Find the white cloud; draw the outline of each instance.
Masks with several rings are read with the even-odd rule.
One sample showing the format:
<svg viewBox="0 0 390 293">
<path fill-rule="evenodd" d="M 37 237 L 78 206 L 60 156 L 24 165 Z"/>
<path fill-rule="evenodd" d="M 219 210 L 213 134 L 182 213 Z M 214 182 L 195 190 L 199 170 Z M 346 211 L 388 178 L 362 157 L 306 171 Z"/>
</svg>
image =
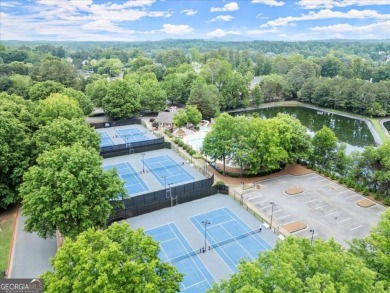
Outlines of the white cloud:
<svg viewBox="0 0 390 293">
<path fill-rule="evenodd" d="M 312 9 L 327 8 L 329 9 L 335 7 L 345 7 L 354 5 L 358 6 L 377 5 L 390 5 L 390 0 L 314 0 L 316 1 L 310 0 L 301 0 L 296 4 L 298 5 L 305 9 Z"/>
<path fill-rule="evenodd" d="M 193 9 L 185 9 L 183 10 L 179 13 L 186 14 L 187 16 L 191 16 L 197 14 L 198 11 Z"/>
<path fill-rule="evenodd" d="M 217 29 L 211 32 L 207 33 L 207 36 L 214 37 L 223 37 L 227 35 L 241 35 L 241 32 L 237 31 L 225 31 L 221 29 Z"/>
<path fill-rule="evenodd" d="M 18 2 L 14 1 L 10 1 L 6 2 L 0 2 L 0 7 L 13 7 L 21 5 Z"/>
<path fill-rule="evenodd" d="M 86 24 L 81 27 L 81 29 L 89 31 L 90 30 L 96 30 L 110 32 L 120 33 L 133 34 L 134 32 L 135 31 L 131 30 L 124 29 L 113 24 L 111 21 L 107 20 L 97 20 Z"/>
<path fill-rule="evenodd" d="M 258 4 L 263 4 L 271 6 L 282 6 L 286 3 L 282 1 L 272 0 L 252 0 L 251 3 Z"/>
<path fill-rule="evenodd" d="M 158 17 L 167 18 L 172 16 L 172 12 L 168 11 L 153 11 L 146 14 L 150 17 Z"/>
<path fill-rule="evenodd" d="M 220 15 L 216 17 L 211 19 L 212 20 L 210 20 L 207 22 L 212 22 L 220 20 L 225 21 L 232 21 L 230 20 L 234 19 L 234 17 L 230 15 Z"/>
<path fill-rule="evenodd" d="M 256 15 L 256 18 L 259 19 L 267 19 L 270 17 L 265 16 L 261 13 L 260 13 Z"/>
<path fill-rule="evenodd" d="M 341 33 L 352 32 L 355 34 L 365 34 L 378 31 L 382 31 L 384 32 L 388 31 L 388 30 L 390 26 L 390 21 L 382 21 L 384 22 L 379 22 L 370 24 L 368 25 L 356 26 L 344 23 L 343 24 L 339 24 L 327 26 L 319 26 L 310 28 L 311 31 L 323 32 L 332 33 Z"/>
<path fill-rule="evenodd" d="M 174 35 L 185 35 L 190 33 L 193 32 L 194 29 L 191 27 L 187 25 L 180 25 L 164 24 L 162 30 L 163 33 Z"/>
<path fill-rule="evenodd" d="M 251 35 L 260 35 L 270 33 L 274 33 L 279 32 L 279 29 L 275 27 L 268 29 L 256 29 L 248 30 L 247 29 L 246 34 Z"/>
<path fill-rule="evenodd" d="M 326 19 L 333 18 L 356 19 L 372 18 L 373 19 L 390 19 L 390 14 L 381 14 L 374 10 L 357 10 L 353 9 L 347 12 L 333 11 L 328 9 L 324 9 L 317 12 L 312 11 L 307 14 L 303 14 L 297 17 L 291 16 L 279 18 L 275 20 L 270 21 L 265 24 L 261 25 L 261 27 L 284 26 L 291 25 L 292 22 L 310 20 Z"/>
<path fill-rule="evenodd" d="M 219 12 L 234 11 L 239 10 L 239 7 L 237 3 L 236 2 L 232 2 L 227 4 L 222 7 L 211 7 L 210 11 L 213 12 Z"/>
</svg>

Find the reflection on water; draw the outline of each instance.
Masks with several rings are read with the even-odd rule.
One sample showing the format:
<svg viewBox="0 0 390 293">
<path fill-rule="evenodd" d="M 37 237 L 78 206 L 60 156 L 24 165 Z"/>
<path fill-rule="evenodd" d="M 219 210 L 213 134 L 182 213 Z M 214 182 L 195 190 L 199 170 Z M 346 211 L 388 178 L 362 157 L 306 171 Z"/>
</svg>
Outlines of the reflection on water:
<svg viewBox="0 0 390 293">
<path fill-rule="evenodd" d="M 384 126 L 387 130 L 388 131 L 390 132 L 390 121 L 385 122 L 383 124 Z"/>
<path fill-rule="evenodd" d="M 250 113 L 257 112 L 262 118 L 270 118 L 274 117 L 279 113 L 286 113 L 296 118 L 312 132 L 317 132 L 324 126 L 329 127 L 336 135 L 340 142 L 343 142 L 347 144 L 347 153 L 350 153 L 355 150 L 362 150 L 366 146 L 375 146 L 375 142 L 369 129 L 365 122 L 358 120 L 334 114 L 301 107 L 275 107 L 273 108 L 265 108 L 250 112 Z"/>
</svg>

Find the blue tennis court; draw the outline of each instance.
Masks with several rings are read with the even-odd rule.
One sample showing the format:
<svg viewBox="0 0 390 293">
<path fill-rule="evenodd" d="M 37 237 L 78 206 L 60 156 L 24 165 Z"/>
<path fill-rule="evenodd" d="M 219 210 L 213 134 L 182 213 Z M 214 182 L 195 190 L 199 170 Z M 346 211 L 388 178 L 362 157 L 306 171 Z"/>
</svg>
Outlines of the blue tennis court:
<svg viewBox="0 0 390 293">
<path fill-rule="evenodd" d="M 164 186 L 166 182 L 168 184 L 173 183 L 171 184 L 181 183 L 195 179 L 188 172 L 181 167 L 185 162 L 179 163 L 175 162 L 169 155 L 162 155 L 164 156 L 159 156 L 148 158 L 144 160 L 145 165 L 162 186 Z"/>
<path fill-rule="evenodd" d="M 107 132 L 99 132 L 100 136 L 100 147 L 104 147 L 111 146 L 115 145 L 115 144 L 111 138 L 108 134 Z"/>
<path fill-rule="evenodd" d="M 149 190 L 149 189 L 143 181 L 140 176 L 134 169 L 131 165 L 130 163 L 126 162 L 127 163 L 122 163 L 104 166 L 103 165 L 103 169 L 108 170 L 115 168 L 116 168 L 118 173 L 121 178 L 125 183 L 125 188 L 127 191 L 128 195 L 133 196 L 137 195 L 139 193 L 144 192 Z"/>
<path fill-rule="evenodd" d="M 147 136 L 146 138 L 145 132 L 141 132 L 139 129 L 135 128 L 124 128 L 126 129 L 121 129 L 116 131 L 116 134 L 126 143 L 130 143 L 148 140 L 150 139 Z"/>
<path fill-rule="evenodd" d="M 180 285 L 180 292 L 188 293 L 192 292 L 196 293 L 200 292 L 204 292 L 211 287 L 214 279 L 197 255 L 201 248 L 192 248 L 186 240 L 175 224 L 172 223 L 145 231 L 145 232 L 154 238 L 159 243 L 160 247 L 159 258 L 164 262 L 169 262 L 177 268 L 179 272 L 183 273 L 184 277 L 183 281 Z"/>
<path fill-rule="evenodd" d="M 208 249 L 213 249 L 217 252 L 227 265 L 231 268 L 233 272 L 237 272 L 237 266 L 241 258 L 251 260 L 257 257 L 259 252 L 272 249 L 273 248 L 260 237 L 261 233 L 260 228 L 254 231 L 250 229 L 247 225 L 231 212 L 231 210 L 225 207 L 189 218 L 196 227 L 200 233 L 204 233 L 204 225 L 202 221 L 208 221 L 211 223 L 207 227 L 207 238 L 209 245 Z"/>
</svg>

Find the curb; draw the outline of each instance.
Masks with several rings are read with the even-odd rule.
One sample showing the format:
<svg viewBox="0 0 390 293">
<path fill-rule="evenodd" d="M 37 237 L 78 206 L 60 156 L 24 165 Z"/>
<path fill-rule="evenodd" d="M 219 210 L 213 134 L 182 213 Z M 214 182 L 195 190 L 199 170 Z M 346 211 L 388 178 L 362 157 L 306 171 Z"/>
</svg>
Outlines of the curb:
<svg viewBox="0 0 390 293">
<path fill-rule="evenodd" d="M 19 208 L 20 206 L 18 202 L 16 209 L 15 218 L 14 217 L 13 234 L 11 240 L 11 245 L 9 253 L 7 268 L 5 273 L 5 277 L 8 278 L 10 277 L 10 274 L 12 266 L 12 260 L 14 249 L 15 240 L 16 236 L 16 231 L 19 213 Z"/>
</svg>

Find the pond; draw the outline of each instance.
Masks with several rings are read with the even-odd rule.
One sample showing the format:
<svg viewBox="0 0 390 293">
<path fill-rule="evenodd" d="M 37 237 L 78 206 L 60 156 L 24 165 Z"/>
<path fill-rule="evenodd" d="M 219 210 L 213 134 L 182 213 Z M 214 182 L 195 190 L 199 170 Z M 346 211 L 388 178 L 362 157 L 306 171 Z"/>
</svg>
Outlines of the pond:
<svg viewBox="0 0 390 293">
<path fill-rule="evenodd" d="M 386 121 L 388 122 L 384 122 L 383 124 L 385 128 L 386 128 L 389 133 L 390 131 L 390 121 Z"/>
<path fill-rule="evenodd" d="M 307 127 L 312 134 L 320 130 L 324 126 L 329 127 L 336 135 L 340 142 L 346 143 L 347 147 L 347 152 L 348 154 L 355 150 L 362 151 L 365 146 L 375 146 L 375 141 L 366 123 L 362 121 L 330 113 L 302 107 L 274 107 L 270 108 L 265 108 L 245 113 L 250 113 L 257 112 L 262 118 L 270 118 L 274 117 L 279 113 L 286 113 L 298 119 L 303 125 Z M 238 113 L 243 114 L 244 112 Z"/>
</svg>

